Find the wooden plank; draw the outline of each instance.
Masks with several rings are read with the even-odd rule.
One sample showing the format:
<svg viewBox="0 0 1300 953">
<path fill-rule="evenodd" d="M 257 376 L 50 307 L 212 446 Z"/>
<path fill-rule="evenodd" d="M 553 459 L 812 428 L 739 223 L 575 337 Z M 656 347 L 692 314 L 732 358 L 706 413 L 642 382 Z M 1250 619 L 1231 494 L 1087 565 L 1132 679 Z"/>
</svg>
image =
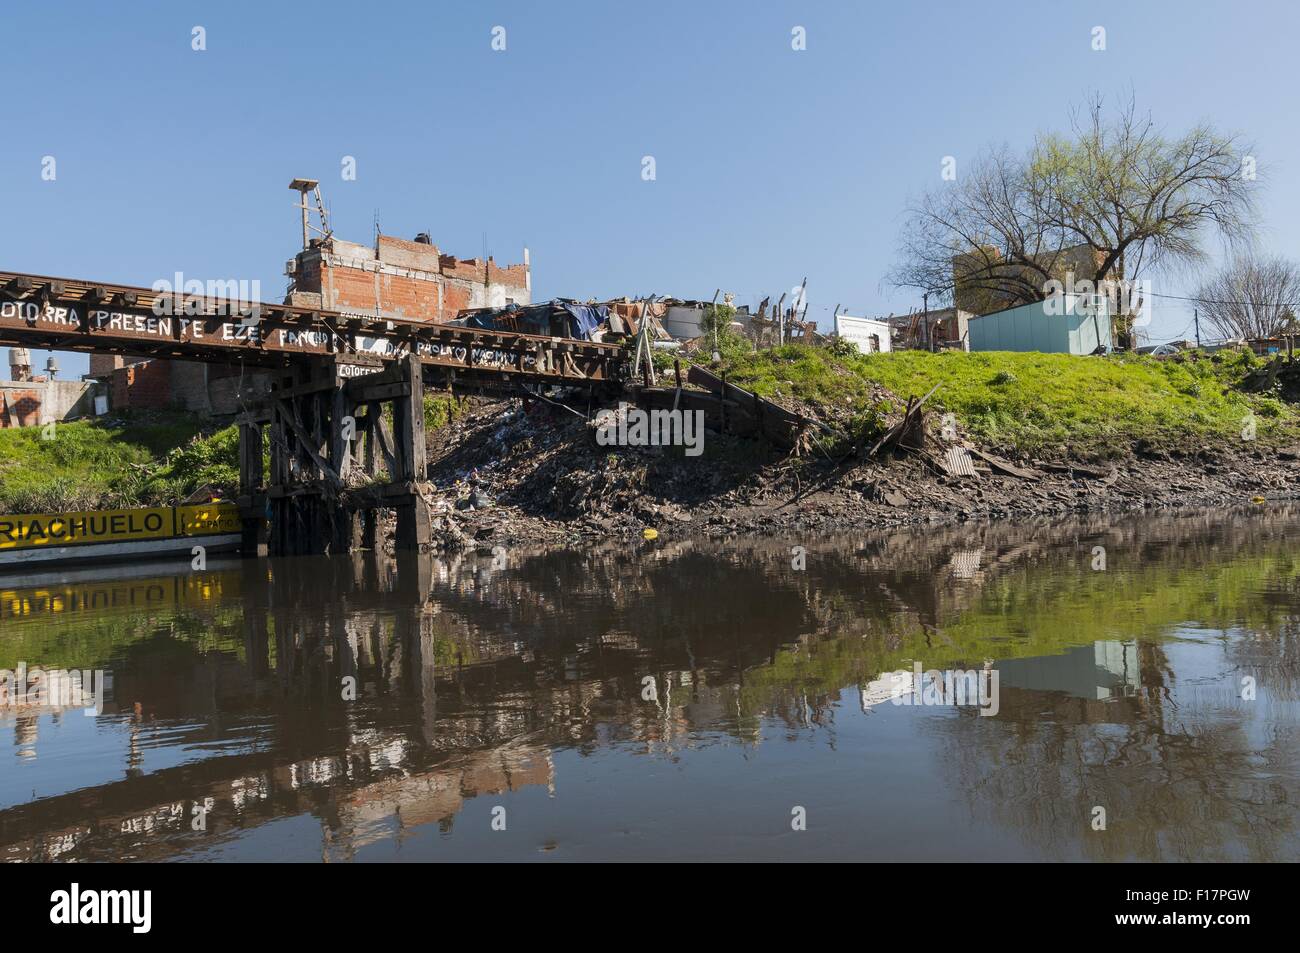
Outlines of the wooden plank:
<svg viewBox="0 0 1300 953">
<path fill-rule="evenodd" d="M 305 429 L 300 421 L 282 414 L 283 418 L 298 441 L 299 445 L 309 458 L 332 483 L 341 486 L 342 482 L 338 474 L 313 446 L 313 438 Z"/>
<path fill-rule="evenodd" d="M 390 365 L 380 372 L 348 379 L 343 386 L 350 396 L 359 402 L 366 401 L 358 395 L 367 388 L 388 384 L 401 383 L 405 380 L 403 369 L 400 365 Z"/>
<path fill-rule="evenodd" d="M 744 435 L 752 434 L 758 426 L 752 414 L 752 408 L 722 398 L 715 394 L 699 391 L 653 388 L 637 388 L 636 403 L 644 409 L 681 409 L 685 411 L 703 410 L 706 416 L 706 422 L 720 431 L 724 416 L 729 425 L 728 432 Z"/>
<path fill-rule="evenodd" d="M 381 412 L 376 407 L 375 414 L 375 427 L 374 432 L 377 437 L 382 457 L 391 479 L 395 480 L 400 479 L 394 446 L 394 441 L 386 420 Z"/>
<path fill-rule="evenodd" d="M 394 399 L 409 396 L 410 392 L 410 385 L 404 382 L 399 382 L 358 388 L 348 393 L 359 403 L 368 403 Z"/>
<path fill-rule="evenodd" d="M 283 400 L 331 390 L 335 385 L 333 378 L 323 379 L 312 380 L 281 389 L 275 389 L 271 391 L 271 396 Z"/>
<path fill-rule="evenodd" d="M 699 366 L 691 365 L 687 373 L 687 381 L 742 405 L 754 406 L 756 401 L 761 403 L 764 416 L 770 416 L 787 423 L 791 426 L 797 428 L 800 422 L 799 416 L 775 403 L 728 382 Z"/>
<path fill-rule="evenodd" d="M 346 481 L 351 471 L 353 460 L 353 440 L 349 440 L 345 434 L 349 418 L 351 419 L 353 439 L 356 433 L 356 421 L 351 415 L 354 408 L 342 387 L 335 390 L 332 396 L 330 439 L 330 460 L 339 474 L 341 481 Z"/>
<path fill-rule="evenodd" d="M 968 448 L 970 453 L 988 463 L 994 471 L 1026 480 L 1039 480 L 1039 474 L 1024 470 L 994 455 L 975 448 Z"/>
<path fill-rule="evenodd" d="M 920 400 L 910 397 L 902 420 L 887 431 L 868 452 L 868 456 L 874 456 L 882 447 L 895 445 L 907 430 L 913 418 L 932 395 L 936 392 L 940 385 L 936 383 Z"/>
<path fill-rule="evenodd" d="M 1082 476 L 1090 479 L 1105 480 L 1113 477 L 1116 473 L 1115 468 L 1102 469 L 1076 464 L 1038 463 L 1039 468 L 1050 471 Z"/>
<path fill-rule="evenodd" d="M 801 417 L 773 402 L 728 382 L 703 368 L 691 364 L 687 374 L 688 382 L 703 387 L 710 392 L 724 398 L 723 412 L 724 422 L 723 429 L 730 430 L 729 424 L 733 414 L 732 406 L 742 408 L 754 422 L 754 429 L 761 433 L 774 443 L 787 448 L 795 446 L 805 423 Z"/>
<path fill-rule="evenodd" d="M 358 317 L 325 310 L 259 303 L 260 316 L 256 321 L 232 314 L 231 302 L 207 297 L 198 301 L 200 315 L 161 314 L 153 305 L 160 300 L 172 306 L 182 301 L 152 290 L 0 272 L 0 304 L 14 304 L 0 313 L 0 344 L 50 349 L 64 342 L 64 348 L 93 353 L 154 353 L 187 360 L 229 363 L 232 359 L 250 366 L 277 367 L 299 360 L 324 357 L 335 369 L 339 358 L 352 362 L 393 364 L 404 359 L 404 352 L 416 349 L 423 364 L 444 369 L 474 365 L 468 353 L 479 348 L 500 353 L 474 368 L 483 379 L 500 380 L 506 367 L 535 380 L 556 372 L 547 362 L 535 370 L 524 370 L 520 358 L 537 346 L 550 346 L 549 336 L 464 329 L 455 347 L 434 347 L 447 342 L 445 328 L 418 322 Z M 618 379 L 630 356 L 617 345 L 565 340 L 561 343 L 578 355 L 559 372 L 570 380 Z M 316 386 L 303 379 L 294 385 Z"/>
</svg>

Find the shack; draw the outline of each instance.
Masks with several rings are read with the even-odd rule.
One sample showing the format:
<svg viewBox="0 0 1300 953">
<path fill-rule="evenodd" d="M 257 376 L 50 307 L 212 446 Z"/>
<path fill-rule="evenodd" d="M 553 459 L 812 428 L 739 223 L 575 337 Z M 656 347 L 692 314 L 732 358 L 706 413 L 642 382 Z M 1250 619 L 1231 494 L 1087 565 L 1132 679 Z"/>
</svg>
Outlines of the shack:
<svg viewBox="0 0 1300 953">
<path fill-rule="evenodd" d="M 889 352 L 891 348 L 891 325 L 886 321 L 853 316 L 838 312 L 834 316 L 834 330 L 836 337 L 853 343 L 861 353 Z"/>
</svg>

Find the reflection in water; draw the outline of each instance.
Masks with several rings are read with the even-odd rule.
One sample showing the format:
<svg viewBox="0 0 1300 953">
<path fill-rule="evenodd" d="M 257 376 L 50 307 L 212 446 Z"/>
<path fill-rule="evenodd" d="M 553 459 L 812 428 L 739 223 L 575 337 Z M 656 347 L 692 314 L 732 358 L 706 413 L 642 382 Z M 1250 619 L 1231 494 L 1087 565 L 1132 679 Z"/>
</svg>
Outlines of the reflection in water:
<svg viewBox="0 0 1300 953">
<path fill-rule="evenodd" d="M 43 580 L 0 579 L 0 666 L 106 671 L 104 711 L 10 704 L 0 710 L 0 728 L 11 740 L 0 771 L 0 859 L 378 859 L 605 858 L 1279 860 L 1297 856 L 1297 620 L 1300 616 L 1299 512 L 1283 511 L 954 529 L 834 538 L 620 545 L 561 551 L 417 559 L 400 566 L 373 556 L 226 563 L 203 573 L 162 574 L 157 568 L 79 570 Z M 997 674 L 1000 697 L 991 718 L 972 705 L 917 705 L 889 674 L 914 667 Z M 794 805 L 807 807 L 808 831 L 790 831 Z M 807 570 L 790 569 L 793 544 L 807 546 Z M 1093 807 L 1106 808 L 1107 830 L 1091 830 Z M 1107 569 L 1094 571 L 1096 546 L 1105 547 Z M 498 807 L 510 819 L 504 832 L 491 825 Z"/>
</svg>

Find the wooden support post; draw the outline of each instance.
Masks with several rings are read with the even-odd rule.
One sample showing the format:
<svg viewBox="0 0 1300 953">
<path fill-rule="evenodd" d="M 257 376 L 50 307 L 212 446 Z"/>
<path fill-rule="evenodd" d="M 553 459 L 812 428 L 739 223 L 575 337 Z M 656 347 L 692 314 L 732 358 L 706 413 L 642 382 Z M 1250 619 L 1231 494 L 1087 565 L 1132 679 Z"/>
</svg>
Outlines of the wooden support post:
<svg viewBox="0 0 1300 953">
<path fill-rule="evenodd" d="M 728 431 L 727 384 L 727 372 L 723 371 L 721 377 L 720 401 L 721 421 L 721 432 L 725 433 Z"/>
<path fill-rule="evenodd" d="M 402 363 L 405 381 L 409 386 L 408 392 L 393 399 L 396 449 L 397 482 L 419 482 L 425 479 L 426 471 L 422 365 L 417 355 L 407 355 Z M 417 490 L 396 506 L 395 551 L 416 552 L 430 540 L 431 528 L 427 506 Z"/>
<path fill-rule="evenodd" d="M 410 387 L 406 393 L 393 399 L 397 465 L 399 473 L 394 475 L 396 481 L 424 480 L 426 468 L 425 454 L 426 450 L 423 395 L 422 365 L 418 357 L 412 353 L 403 360 L 404 382 Z"/>
<path fill-rule="evenodd" d="M 334 556 L 351 552 L 360 537 L 358 511 L 334 501 L 326 507 L 330 525 L 329 553 Z"/>
<path fill-rule="evenodd" d="M 376 545 L 376 533 L 377 515 L 375 509 L 365 509 L 361 514 L 360 540 L 359 544 L 360 548 L 373 551 Z"/>
<path fill-rule="evenodd" d="M 271 487 L 283 486 L 287 481 L 287 461 L 285 457 L 285 451 L 287 444 L 283 437 L 279 409 L 277 405 L 273 402 L 271 412 L 271 417 L 268 429 L 268 437 L 270 441 Z"/>
<path fill-rule="evenodd" d="M 278 387 L 270 395 L 272 406 L 270 436 L 273 451 L 272 484 L 269 491 L 271 502 L 271 551 L 277 555 L 315 555 L 337 550 L 338 541 L 343 534 L 338 525 L 337 492 L 341 485 L 337 472 L 327 457 L 330 452 L 329 430 L 333 422 L 329 418 L 333 395 L 340 385 L 336 378 L 322 376 L 325 365 L 300 365 L 281 376 Z"/>
<path fill-rule="evenodd" d="M 367 477 L 372 477 L 376 474 L 375 448 L 377 427 L 374 420 L 375 410 L 371 410 L 366 414 L 364 433 L 364 451 L 362 461 L 362 466 Z"/>
<path fill-rule="evenodd" d="M 329 423 L 328 438 L 328 461 L 340 480 L 340 491 L 346 488 L 347 480 L 352 469 L 358 432 L 354 402 L 349 396 L 343 379 L 336 377 L 334 391 L 323 398 L 328 402 Z M 329 547 L 331 555 L 350 552 L 358 544 L 360 535 L 357 511 L 334 497 L 329 504 L 332 534 Z"/>
<path fill-rule="evenodd" d="M 354 415 L 354 408 L 343 387 L 338 386 L 332 396 L 330 437 L 329 446 L 329 461 L 334 470 L 345 482 L 350 472 L 354 455 L 353 447 L 357 438 L 357 425 Z"/>
<path fill-rule="evenodd" d="M 427 505 L 419 494 L 396 499 L 394 508 L 396 520 L 394 547 L 395 551 L 404 552 L 419 552 L 423 544 L 427 544 L 431 537 L 431 525 Z"/>
<path fill-rule="evenodd" d="M 241 513 L 241 557 L 252 558 L 264 554 L 267 540 L 263 453 L 263 438 L 261 425 L 252 422 L 239 424 L 239 465 L 240 471 L 238 501 Z"/>
<path fill-rule="evenodd" d="M 396 482 L 400 480 L 400 471 L 397 461 L 395 443 L 389 431 L 387 422 L 383 415 L 380 405 L 376 404 L 372 412 L 375 416 L 374 434 L 377 438 L 382 457 L 389 475 L 390 482 Z"/>
</svg>

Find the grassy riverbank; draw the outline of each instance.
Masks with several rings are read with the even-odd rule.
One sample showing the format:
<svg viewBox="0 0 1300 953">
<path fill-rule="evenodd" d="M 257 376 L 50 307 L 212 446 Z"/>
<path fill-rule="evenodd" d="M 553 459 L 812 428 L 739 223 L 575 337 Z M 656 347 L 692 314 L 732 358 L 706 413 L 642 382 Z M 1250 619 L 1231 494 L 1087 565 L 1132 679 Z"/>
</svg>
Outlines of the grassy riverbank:
<svg viewBox="0 0 1300 953">
<path fill-rule="evenodd" d="M 176 412 L 146 412 L 57 424 L 51 434 L 38 427 L 0 430 L 0 513 L 30 512 L 34 513 L 173 504 L 206 485 L 234 492 L 238 484 L 238 430 L 234 425 L 221 428 L 196 415 Z M 448 425 L 463 413 L 467 402 L 440 393 L 425 399 L 425 423 L 430 433 Z"/>
<path fill-rule="evenodd" d="M 728 379 L 765 397 L 792 398 L 809 404 L 870 411 L 879 386 L 899 397 L 920 396 L 940 384 L 928 407 L 953 414 L 973 439 L 990 446 L 1031 452 L 1068 450 L 1078 454 L 1121 455 L 1139 441 L 1163 447 L 1242 442 L 1242 431 L 1252 419 L 1257 440 L 1266 446 L 1300 441 L 1300 409 L 1272 395 L 1242 393 L 1236 385 L 1262 361 L 1248 351 L 1195 354 L 1160 360 L 1144 356 L 1093 357 L 1032 353 L 901 352 L 871 355 L 839 355 L 828 349 L 793 345 L 732 358 L 728 363 Z"/>
<path fill-rule="evenodd" d="M 726 368 L 730 381 L 840 423 L 847 417 L 879 420 L 887 411 L 897 412 L 908 395 L 920 396 L 939 384 L 929 406 L 938 412 L 952 412 L 965 432 L 985 447 L 1054 455 L 1118 457 L 1139 445 L 1181 449 L 1243 447 L 1242 432 L 1253 422 L 1258 447 L 1300 445 L 1300 409 L 1274 395 L 1243 393 L 1237 385 L 1261 361 L 1247 351 L 1159 360 L 1143 357 L 1096 358 L 1032 353 L 898 353 L 862 356 L 795 344 L 758 353 L 729 352 Z M 237 430 L 179 412 L 122 415 L 57 425 L 50 440 L 39 427 L 0 431 L 0 512 L 42 512 L 174 503 L 206 485 L 233 492 L 237 484 Z M 437 393 L 426 398 L 426 426 L 430 434 L 457 422 L 469 408 L 468 402 Z"/>
<path fill-rule="evenodd" d="M 59 423 L 49 433 L 40 427 L 0 430 L 0 512 L 44 512 L 105 507 L 121 507 L 172 503 L 206 483 L 221 485 L 237 480 L 237 432 L 233 427 L 215 431 L 196 416 L 179 413 L 150 413 Z"/>
</svg>

